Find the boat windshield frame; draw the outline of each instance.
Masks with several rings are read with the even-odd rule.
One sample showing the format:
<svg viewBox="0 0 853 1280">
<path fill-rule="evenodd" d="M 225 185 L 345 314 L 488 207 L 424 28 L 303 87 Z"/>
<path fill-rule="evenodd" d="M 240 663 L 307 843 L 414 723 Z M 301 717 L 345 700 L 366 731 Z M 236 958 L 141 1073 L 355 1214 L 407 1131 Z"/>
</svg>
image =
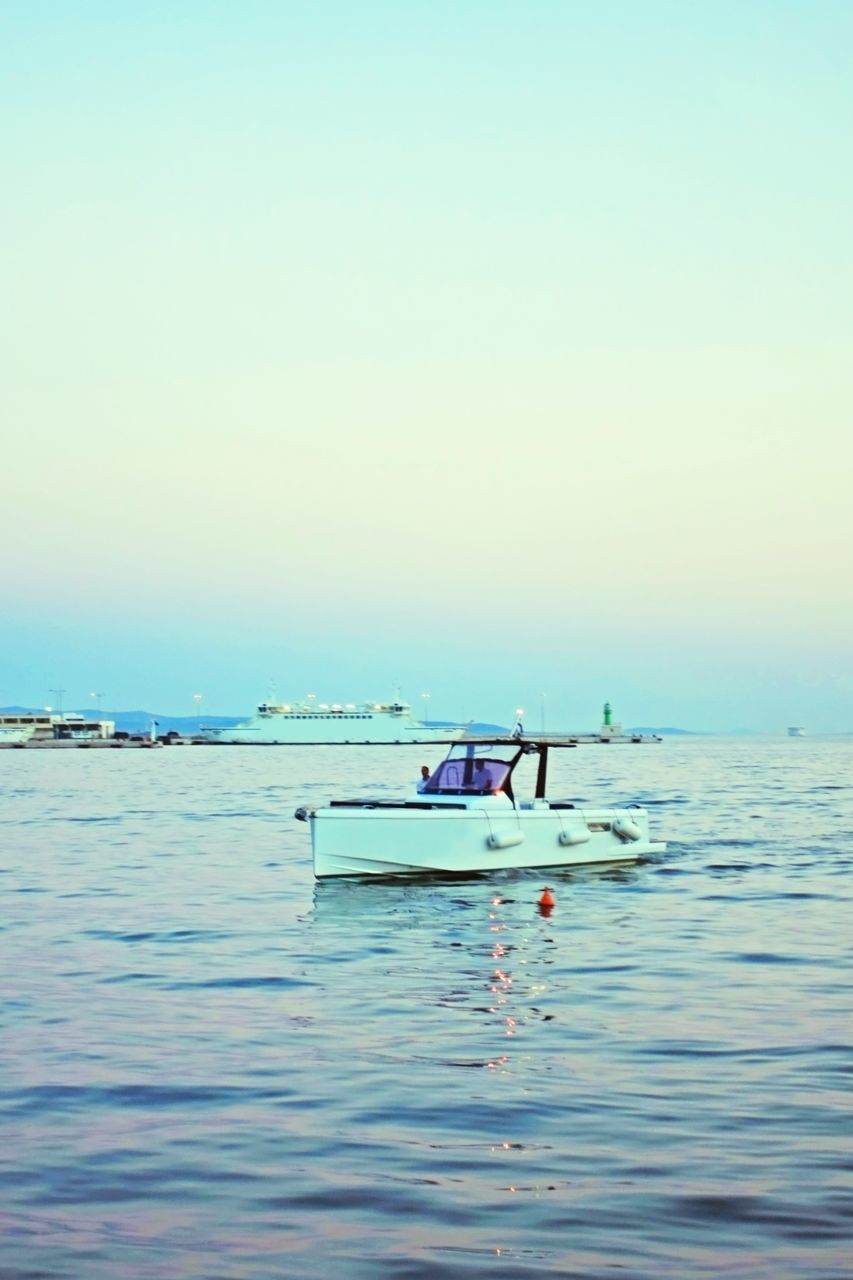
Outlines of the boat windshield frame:
<svg viewBox="0 0 853 1280">
<path fill-rule="evenodd" d="M 505 794 L 515 807 L 516 802 L 513 792 L 512 775 L 522 757 L 532 754 L 539 755 L 535 787 L 535 800 L 545 800 L 549 751 L 552 748 L 573 748 L 577 746 L 576 738 L 561 737 L 546 742 L 513 736 L 505 738 L 463 739 L 452 744 L 445 758 L 422 788 L 422 795 L 465 796 Z M 478 761 L 489 771 L 489 785 L 474 785 Z"/>
<path fill-rule="evenodd" d="M 514 804 L 512 788 L 512 773 L 521 757 L 530 749 L 517 741 L 505 742 L 468 742 L 454 743 L 441 763 L 436 769 L 423 788 L 424 795 L 460 796 L 506 794 Z"/>
</svg>

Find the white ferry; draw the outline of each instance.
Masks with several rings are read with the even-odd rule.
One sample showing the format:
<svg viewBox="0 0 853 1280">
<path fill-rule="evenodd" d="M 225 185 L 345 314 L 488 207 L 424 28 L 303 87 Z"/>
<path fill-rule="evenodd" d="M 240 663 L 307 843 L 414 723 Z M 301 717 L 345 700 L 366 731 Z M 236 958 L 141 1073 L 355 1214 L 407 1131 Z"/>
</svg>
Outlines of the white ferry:
<svg viewBox="0 0 853 1280">
<path fill-rule="evenodd" d="M 223 744 L 300 745 L 370 744 L 374 745 L 421 744 L 454 741 L 465 732 L 463 726 L 430 725 L 414 718 L 409 704 L 401 701 L 354 704 L 318 704 L 312 699 L 303 703 L 261 703 L 254 717 L 231 727 L 202 727 L 199 735 L 206 741 Z"/>
<path fill-rule="evenodd" d="M 552 749 L 577 747 L 574 738 L 529 739 L 519 736 L 458 742 L 450 746 L 447 757 L 412 795 L 396 800 L 380 797 L 332 800 L 316 807 L 300 806 L 293 816 L 310 824 L 315 877 L 389 875 L 425 873 L 466 873 L 523 868 L 545 868 L 630 862 L 665 851 L 666 845 L 650 835 L 648 811 L 637 805 L 599 808 L 546 797 L 547 760 Z M 516 795 L 516 769 L 528 756 L 537 762 L 533 797 L 525 801 Z"/>
</svg>

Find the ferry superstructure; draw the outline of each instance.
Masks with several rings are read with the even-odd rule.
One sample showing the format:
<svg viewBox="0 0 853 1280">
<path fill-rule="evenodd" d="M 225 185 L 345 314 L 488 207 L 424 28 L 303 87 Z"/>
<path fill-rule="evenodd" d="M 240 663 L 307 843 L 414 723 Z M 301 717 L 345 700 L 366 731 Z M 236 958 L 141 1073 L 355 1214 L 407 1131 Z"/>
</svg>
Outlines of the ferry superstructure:
<svg viewBox="0 0 853 1280">
<path fill-rule="evenodd" d="M 379 745 L 418 744 L 455 741 L 464 733 L 464 726 L 430 725 L 415 718 L 408 703 L 398 700 L 390 702 L 368 702 L 361 704 L 318 704 L 313 699 L 302 703 L 261 703 L 253 717 L 232 727 L 202 728 L 199 735 L 206 741 L 223 744 L 270 745 L 331 745 L 340 744 Z"/>
</svg>

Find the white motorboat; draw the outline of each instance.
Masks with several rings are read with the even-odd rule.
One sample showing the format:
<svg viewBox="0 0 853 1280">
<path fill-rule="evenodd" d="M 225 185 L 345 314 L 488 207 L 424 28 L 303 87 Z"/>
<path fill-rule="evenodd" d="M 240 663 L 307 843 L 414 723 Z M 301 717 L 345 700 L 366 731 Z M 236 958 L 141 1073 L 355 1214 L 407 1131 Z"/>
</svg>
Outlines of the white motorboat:
<svg viewBox="0 0 853 1280">
<path fill-rule="evenodd" d="M 353 744 L 392 745 L 404 743 L 423 744 L 452 741 L 464 733 L 463 726 L 432 725 L 416 720 L 409 704 L 398 700 L 389 703 L 371 702 L 358 706 L 354 704 L 318 704 L 312 699 L 303 703 L 261 703 L 254 717 L 230 728 L 202 728 L 200 736 L 211 742 L 229 744 L 287 745 L 320 745 Z"/>
<path fill-rule="evenodd" d="M 549 752 L 578 745 L 572 740 L 511 738 L 472 739 L 452 744 L 446 758 L 412 796 L 398 800 L 375 798 L 333 800 L 319 807 L 299 807 L 294 816 L 310 824 L 315 877 L 477 872 L 521 868 L 541 868 L 634 862 L 641 856 L 665 850 L 665 843 L 651 840 L 647 811 L 634 805 L 614 809 L 584 808 L 567 799 L 548 799 L 546 793 Z M 538 758 L 532 798 L 521 800 L 515 792 L 516 769 L 530 757 Z"/>
</svg>

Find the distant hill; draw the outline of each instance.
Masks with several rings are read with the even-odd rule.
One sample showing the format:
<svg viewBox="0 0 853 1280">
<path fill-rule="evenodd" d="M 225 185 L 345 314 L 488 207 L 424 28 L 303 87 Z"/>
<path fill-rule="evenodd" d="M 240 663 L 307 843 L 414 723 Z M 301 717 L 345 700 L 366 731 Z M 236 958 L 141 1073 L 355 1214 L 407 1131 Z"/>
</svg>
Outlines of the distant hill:
<svg viewBox="0 0 853 1280">
<path fill-rule="evenodd" d="M 200 725 L 211 727 L 231 727 L 247 717 L 225 717 L 208 715 L 179 717 L 139 710 L 103 713 L 103 718 L 115 721 L 117 730 L 135 733 L 147 732 L 152 722 L 156 722 L 158 732 L 161 736 L 170 732 L 176 732 L 184 736 L 190 736 L 197 733 Z"/>
</svg>

